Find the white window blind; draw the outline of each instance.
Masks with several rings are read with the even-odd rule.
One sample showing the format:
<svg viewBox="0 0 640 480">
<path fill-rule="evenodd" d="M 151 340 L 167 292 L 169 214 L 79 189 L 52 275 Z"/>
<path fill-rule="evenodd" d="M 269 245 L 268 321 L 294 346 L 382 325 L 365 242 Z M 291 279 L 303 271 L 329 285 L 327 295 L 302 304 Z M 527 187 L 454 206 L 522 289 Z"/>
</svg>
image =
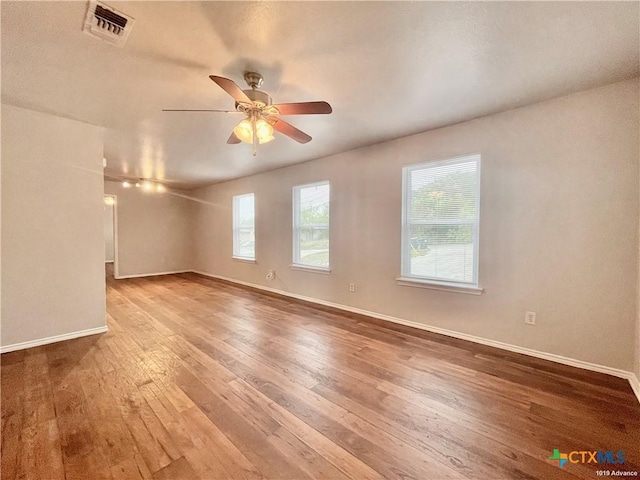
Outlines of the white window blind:
<svg viewBox="0 0 640 480">
<path fill-rule="evenodd" d="M 293 190 L 293 264 L 322 268 L 329 268 L 329 228 L 330 186 L 328 181 L 309 185 L 296 186 Z"/>
<path fill-rule="evenodd" d="M 437 283 L 466 284 L 478 286 L 478 241 L 479 217 L 480 155 L 473 155 L 444 161 L 408 166 L 403 169 L 403 220 L 402 243 L 402 276 Z"/>
<path fill-rule="evenodd" d="M 255 260 L 255 210 L 254 193 L 249 194 L 233 196 L 233 256 L 244 259 Z"/>
</svg>

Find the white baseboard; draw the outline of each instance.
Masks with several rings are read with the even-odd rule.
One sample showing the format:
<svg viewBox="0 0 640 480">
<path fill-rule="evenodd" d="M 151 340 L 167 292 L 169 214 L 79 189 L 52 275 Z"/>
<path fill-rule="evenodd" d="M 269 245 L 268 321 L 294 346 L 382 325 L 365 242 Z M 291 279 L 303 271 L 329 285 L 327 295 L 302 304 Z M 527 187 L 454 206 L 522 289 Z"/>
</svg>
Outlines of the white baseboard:
<svg viewBox="0 0 640 480">
<path fill-rule="evenodd" d="M 108 332 L 108 328 L 105 324 L 105 326 L 89 329 L 53 336 L 35 340 L 24 342 L 14 344 L 0 347 L 0 354 L 44 345 L 58 342 L 77 338 L 92 335 Z"/>
<path fill-rule="evenodd" d="M 347 312 L 354 313 L 439 334 L 525 355 L 591 371 L 602 373 L 629 380 L 634 391 L 640 402 L 640 386 L 636 377 L 632 372 L 601 365 L 522 347 L 455 331 L 423 324 L 412 321 L 373 312 L 300 295 L 264 286 L 195 270 L 193 272 L 201 275 L 234 283 L 313 303 L 338 309 Z"/>
<path fill-rule="evenodd" d="M 639 402 L 640 402 L 640 381 L 637 376 L 633 373 L 630 373 L 630 377 L 629 380 L 631 387 L 635 394 Z"/>
<path fill-rule="evenodd" d="M 143 277 L 158 276 L 176 274 L 194 272 L 190 269 L 185 269 L 183 270 L 170 271 L 151 273 L 140 274 L 128 275 L 121 275 L 113 278 L 118 280 L 121 279 L 139 278 Z"/>
</svg>

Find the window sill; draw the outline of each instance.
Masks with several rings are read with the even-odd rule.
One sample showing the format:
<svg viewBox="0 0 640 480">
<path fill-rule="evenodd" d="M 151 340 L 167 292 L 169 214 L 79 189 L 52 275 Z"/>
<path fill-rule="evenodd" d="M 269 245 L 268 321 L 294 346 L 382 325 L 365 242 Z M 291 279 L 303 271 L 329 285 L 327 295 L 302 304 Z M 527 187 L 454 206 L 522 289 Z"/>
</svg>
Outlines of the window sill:
<svg viewBox="0 0 640 480">
<path fill-rule="evenodd" d="M 331 270 L 328 268 L 320 267 L 316 267 L 304 265 L 295 264 L 291 264 L 290 267 L 293 270 L 310 272 L 312 273 L 325 274 L 327 275 L 331 273 Z"/>
<path fill-rule="evenodd" d="M 231 260 L 243 263 L 257 264 L 256 260 L 254 259 L 247 258 L 241 257 L 237 257 L 233 256 Z"/>
<path fill-rule="evenodd" d="M 484 289 L 473 285 L 438 282 L 434 281 L 416 279 L 414 278 L 401 277 L 396 279 L 398 285 L 405 286 L 438 290 L 474 295 L 481 295 L 484 293 Z"/>
</svg>

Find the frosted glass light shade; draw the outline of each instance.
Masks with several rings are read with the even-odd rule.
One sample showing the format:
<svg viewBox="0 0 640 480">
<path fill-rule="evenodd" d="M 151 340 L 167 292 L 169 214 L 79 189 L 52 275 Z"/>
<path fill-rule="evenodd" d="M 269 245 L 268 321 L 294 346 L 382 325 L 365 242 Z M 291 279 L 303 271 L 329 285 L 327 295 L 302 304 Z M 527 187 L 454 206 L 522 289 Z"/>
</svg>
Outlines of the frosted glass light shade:
<svg viewBox="0 0 640 480">
<path fill-rule="evenodd" d="M 258 139 L 260 144 L 267 143 L 274 139 L 273 132 L 273 127 L 267 122 L 263 119 L 259 119 L 256 123 L 256 131 Z"/>
<path fill-rule="evenodd" d="M 251 122 L 247 119 L 243 119 L 233 130 L 238 139 L 246 143 L 253 143 L 253 138 L 252 127 Z"/>
<path fill-rule="evenodd" d="M 233 131 L 237 138 L 246 143 L 253 144 L 253 127 L 250 119 L 244 119 L 235 127 Z M 273 132 L 273 127 L 268 122 L 263 119 L 258 119 L 255 124 L 257 137 L 260 144 L 267 143 L 274 139 Z"/>
</svg>

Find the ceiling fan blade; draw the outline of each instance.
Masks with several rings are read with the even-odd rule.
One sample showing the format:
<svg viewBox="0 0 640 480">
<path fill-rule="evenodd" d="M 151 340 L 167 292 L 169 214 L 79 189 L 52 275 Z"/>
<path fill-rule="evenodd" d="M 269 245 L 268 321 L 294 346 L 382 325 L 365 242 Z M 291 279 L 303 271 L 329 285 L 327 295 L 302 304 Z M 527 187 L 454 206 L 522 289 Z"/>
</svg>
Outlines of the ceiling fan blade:
<svg viewBox="0 0 640 480">
<path fill-rule="evenodd" d="M 233 131 L 227 141 L 227 144 L 237 144 L 241 143 L 241 141 L 236 135 Z"/>
<path fill-rule="evenodd" d="M 234 110 L 226 110 L 206 109 L 164 109 L 161 111 L 166 112 L 209 112 L 230 113 L 244 113 Z"/>
<path fill-rule="evenodd" d="M 253 105 L 253 102 L 249 98 L 236 83 L 229 79 L 222 77 L 211 75 L 210 74 L 209 78 L 218 85 L 226 92 L 238 102 Z"/>
<path fill-rule="evenodd" d="M 274 129 L 283 134 L 293 139 L 298 142 L 303 144 L 307 143 L 311 141 L 312 137 L 284 121 L 276 117 L 270 117 L 269 120 Z"/>
<path fill-rule="evenodd" d="M 281 115 L 292 115 L 315 114 L 328 114 L 332 113 L 332 107 L 326 101 L 317 101 L 313 102 L 291 103 L 271 105 L 275 107 Z"/>
</svg>

